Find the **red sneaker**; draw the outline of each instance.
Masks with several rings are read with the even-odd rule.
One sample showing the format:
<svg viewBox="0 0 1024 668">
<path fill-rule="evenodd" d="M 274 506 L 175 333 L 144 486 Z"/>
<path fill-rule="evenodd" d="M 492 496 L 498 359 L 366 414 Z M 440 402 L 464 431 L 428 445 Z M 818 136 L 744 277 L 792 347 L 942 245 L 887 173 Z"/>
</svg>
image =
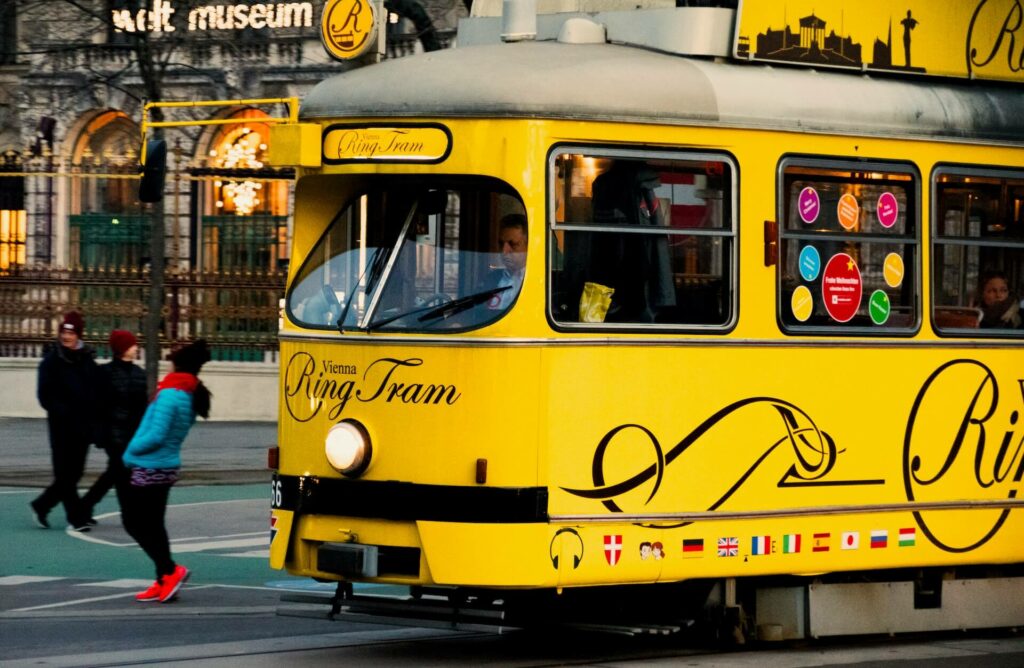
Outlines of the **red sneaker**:
<svg viewBox="0 0 1024 668">
<path fill-rule="evenodd" d="M 185 567 L 181 565 L 177 565 L 173 573 L 162 578 L 162 587 L 159 596 L 159 602 L 164 603 L 170 601 L 175 597 L 178 591 L 190 575 L 190 571 Z"/>
<path fill-rule="evenodd" d="M 150 601 L 157 601 L 163 588 L 162 578 L 157 580 L 144 591 L 139 593 L 135 597 L 137 601 L 145 602 Z"/>
</svg>

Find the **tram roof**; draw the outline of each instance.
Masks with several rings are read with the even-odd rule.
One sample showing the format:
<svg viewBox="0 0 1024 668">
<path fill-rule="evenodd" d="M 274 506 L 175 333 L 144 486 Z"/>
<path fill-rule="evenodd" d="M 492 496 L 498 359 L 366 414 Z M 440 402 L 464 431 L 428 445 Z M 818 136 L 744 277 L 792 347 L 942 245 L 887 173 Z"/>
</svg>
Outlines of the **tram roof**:
<svg viewBox="0 0 1024 668">
<path fill-rule="evenodd" d="M 448 49 L 384 62 L 346 72 L 319 83 L 304 100 L 300 114 L 304 119 L 395 117 L 455 117 L 583 119 L 677 125 L 707 125 L 870 136 L 896 136 L 1024 144 L 1024 90 L 1007 85 L 938 79 L 904 80 L 869 74 L 843 73 L 683 57 L 641 48 L 611 44 L 567 44 L 556 41 L 525 41 Z"/>
</svg>

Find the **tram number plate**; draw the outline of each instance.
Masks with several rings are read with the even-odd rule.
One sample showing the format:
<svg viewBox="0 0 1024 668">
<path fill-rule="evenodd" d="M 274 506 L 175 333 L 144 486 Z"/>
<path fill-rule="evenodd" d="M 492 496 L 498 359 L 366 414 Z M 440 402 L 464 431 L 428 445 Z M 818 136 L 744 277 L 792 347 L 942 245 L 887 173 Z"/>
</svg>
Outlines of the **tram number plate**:
<svg viewBox="0 0 1024 668">
<path fill-rule="evenodd" d="M 271 508 L 276 509 L 295 510 L 297 505 L 298 495 L 298 490 L 297 479 L 289 476 L 281 477 L 276 474 L 272 477 L 271 486 Z"/>
</svg>

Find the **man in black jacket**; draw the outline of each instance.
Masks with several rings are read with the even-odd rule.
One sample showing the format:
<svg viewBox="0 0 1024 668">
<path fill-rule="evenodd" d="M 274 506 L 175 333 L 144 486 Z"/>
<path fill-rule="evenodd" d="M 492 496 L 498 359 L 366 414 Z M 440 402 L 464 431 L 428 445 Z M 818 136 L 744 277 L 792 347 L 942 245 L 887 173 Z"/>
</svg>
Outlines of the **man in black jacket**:
<svg viewBox="0 0 1024 668">
<path fill-rule="evenodd" d="M 138 354 L 138 343 L 135 335 L 126 330 L 112 330 L 109 339 L 112 357 L 110 362 L 99 367 L 99 405 L 101 420 L 98 445 L 105 450 L 108 458 L 108 466 L 81 500 L 90 519 L 93 509 L 124 473 L 122 455 L 140 423 L 148 404 L 145 372 L 134 362 Z"/>
<path fill-rule="evenodd" d="M 84 321 L 80 313 L 70 312 L 65 315 L 59 331 L 57 344 L 48 349 L 40 365 L 38 375 L 38 399 L 47 413 L 54 481 L 30 504 L 38 526 L 49 528 L 47 514 L 59 503 L 63 503 L 70 529 L 77 531 L 88 531 L 91 525 L 91 517 L 78 496 L 77 486 L 83 474 L 89 445 L 95 440 L 97 381 L 97 369 L 94 359 L 94 351 L 82 341 Z"/>
</svg>

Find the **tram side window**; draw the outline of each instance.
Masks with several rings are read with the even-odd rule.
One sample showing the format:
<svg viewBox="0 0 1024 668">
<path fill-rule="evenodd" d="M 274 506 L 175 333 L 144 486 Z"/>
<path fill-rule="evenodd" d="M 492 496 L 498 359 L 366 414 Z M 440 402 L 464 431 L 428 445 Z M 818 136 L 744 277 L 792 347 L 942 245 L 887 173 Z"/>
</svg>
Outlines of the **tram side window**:
<svg viewBox="0 0 1024 668">
<path fill-rule="evenodd" d="M 1023 297 L 1024 293 L 1024 173 L 1010 173 L 949 167 L 937 169 L 934 178 L 933 303 L 933 322 L 939 334 L 1024 337 Z"/>
<path fill-rule="evenodd" d="M 783 166 L 780 200 L 779 318 L 784 330 L 796 333 L 884 334 L 889 335 L 915 331 L 919 322 L 919 281 L 918 178 L 909 169 L 901 171 L 891 165 L 852 164 L 790 161 Z"/>
<path fill-rule="evenodd" d="M 550 185 L 553 214 L 550 229 L 550 315 L 556 324 L 573 328 L 717 329 L 728 327 L 734 320 L 735 209 L 734 167 L 721 156 L 640 153 L 612 151 L 602 153 L 565 151 L 552 156 Z"/>
</svg>

